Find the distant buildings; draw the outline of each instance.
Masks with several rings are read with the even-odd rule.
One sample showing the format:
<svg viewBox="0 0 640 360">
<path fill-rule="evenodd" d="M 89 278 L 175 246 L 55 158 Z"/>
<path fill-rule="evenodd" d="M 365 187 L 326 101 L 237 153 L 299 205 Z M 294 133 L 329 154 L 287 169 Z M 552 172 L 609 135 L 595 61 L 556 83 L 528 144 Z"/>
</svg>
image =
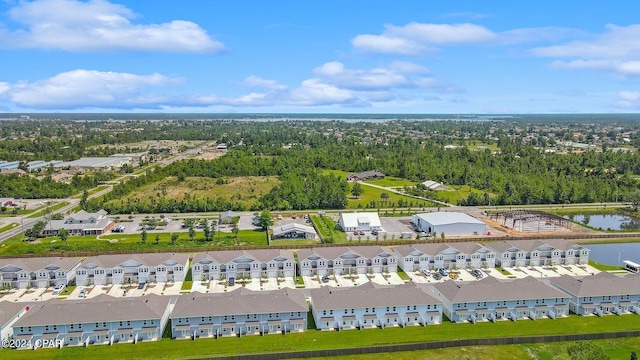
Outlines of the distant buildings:
<svg viewBox="0 0 640 360">
<path fill-rule="evenodd" d="M 472 268 L 476 269 L 485 268 L 494 268 L 496 255 L 495 252 L 485 246 L 471 242 L 460 242 L 462 243 L 440 244 L 416 244 L 399 246 L 395 248 L 394 253 L 398 257 L 401 268 L 405 271 L 432 270 L 441 268 L 450 269 L 454 268 L 461 269 L 465 269 Z"/>
<path fill-rule="evenodd" d="M 325 247 L 299 250 L 297 253 L 300 267 L 300 274 L 303 276 L 321 276 L 333 274 L 337 275 L 348 274 L 358 274 L 379 273 L 388 272 L 393 273 L 397 272 L 397 259 L 393 252 L 388 247 L 372 246 L 364 246 L 360 247 Z"/>
<path fill-rule="evenodd" d="M 349 174 L 346 179 L 348 181 L 352 181 L 373 180 L 382 179 L 386 176 L 382 173 L 377 171 L 367 171 L 356 174 Z"/>
</svg>

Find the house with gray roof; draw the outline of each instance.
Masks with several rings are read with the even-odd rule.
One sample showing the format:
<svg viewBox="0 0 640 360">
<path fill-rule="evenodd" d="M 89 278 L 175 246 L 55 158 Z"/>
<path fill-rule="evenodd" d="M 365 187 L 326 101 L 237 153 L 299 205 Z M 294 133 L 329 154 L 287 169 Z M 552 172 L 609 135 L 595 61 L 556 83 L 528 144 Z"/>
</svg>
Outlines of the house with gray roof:
<svg viewBox="0 0 640 360">
<path fill-rule="evenodd" d="M 296 223 L 289 223 L 282 225 L 272 227 L 272 239 L 302 239 L 313 240 L 317 238 L 317 234 L 314 227 Z"/>
<path fill-rule="evenodd" d="M 572 243 L 563 239 L 546 239 L 544 240 L 512 240 L 486 243 L 486 246 L 496 252 L 496 264 L 503 267 L 519 267 L 534 266 L 557 265 L 569 265 L 588 264 L 589 256 L 589 249 L 577 244 Z"/>
<path fill-rule="evenodd" d="M 105 233 L 115 226 L 115 222 L 106 217 L 108 213 L 104 210 L 101 210 L 95 213 L 89 213 L 83 210 L 68 216 L 65 220 L 50 220 L 46 225 L 43 231 L 44 235 L 57 235 L 60 229 L 66 229 L 70 235 L 100 235 Z"/>
<path fill-rule="evenodd" d="M 29 310 L 32 305 L 21 302 L 0 301 L 0 338 L 4 348 L 7 340 L 13 338 L 13 324 Z"/>
<path fill-rule="evenodd" d="M 453 322 L 465 322 L 490 321 L 494 322 L 501 319 L 517 320 L 527 318 L 534 320 L 540 317 L 558 318 L 568 315 L 569 296 L 559 290 L 531 277 L 508 281 L 500 281 L 492 277 L 486 277 L 481 280 L 470 282 L 463 282 L 448 280 L 433 286 L 435 292 L 444 303 L 443 313 Z"/>
<path fill-rule="evenodd" d="M 571 311 L 579 315 L 586 315 L 595 314 L 599 316 L 610 313 L 618 314 L 619 315 L 632 312 L 636 314 L 640 314 L 640 274 L 631 274 L 624 276 L 619 276 L 611 274 L 607 272 L 601 272 L 592 276 L 586 276 L 582 278 L 573 277 L 566 275 L 550 279 L 550 284 L 566 293 L 570 296 L 570 302 L 569 306 Z"/>
<path fill-rule="evenodd" d="M 392 250 L 387 247 L 375 246 L 359 246 L 355 247 L 323 247 L 299 250 L 297 253 L 301 276 L 315 276 L 351 274 L 386 273 L 393 273 L 397 272 L 397 259 Z"/>
<path fill-rule="evenodd" d="M 26 344 L 49 343 L 53 342 L 68 345 L 110 344 L 128 342 L 151 341 L 160 339 L 169 318 L 171 297 L 151 294 L 142 297 L 128 298 L 116 298 L 103 294 L 93 298 L 78 300 L 61 300 L 53 299 L 35 304 L 28 312 L 13 325 L 14 337 L 22 341 Z"/>
<path fill-rule="evenodd" d="M 151 253 L 145 254 L 101 255 L 87 258 L 76 271 L 76 284 L 83 286 L 132 283 L 179 282 L 184 281 L 188 265 L 189 255 L 178 253 Z"/>
<path fill-rule="evenodd" d="M 357 174 L 353 173 L 348 175 L 346 179 L 348 181 L 354 181 L 371 180 L 382 179 L 386 176 L 382 173 L 377 171 L 365 171 Z"/>
<path fill-rule="evenodd" d="M 304 294 L 299 290 L 287 288 L 271 291 L 254 291 L 244 288 L 239 288 L 226 293 L 209 293 L 205 294 L 196 292 L 178 298 L 171 315 L 171 327 L 172 338 L 182 339 L 187 338 L 230 336 L 239 336 L 255 334 L 285 334 L 289 332 L 298 332 L 306 330 L 308 307 Z"/>
<path fill-rule="evenodd" d="M 216 280 L 234 278 L 247 278 L 260 279 L 264 277 L 269 278 L 282 278 L 295 276 L 295 261 L 293 253 L 287 250 L 269 249 L 262 250 L 245 250 L 215 251 L 203 253 L 198 253 L 194 255 L 192 266 L 192 276 L 194 280 Z"/>
<path fill-rule="evenodd" d="M 482 245 L 472 242 L 462 242 L 458 243 L 430 244 L 415 244 L 398 246 L 393 250 L 399 261 L 400 267 L 405 271 L 419 271 L 424 269 L 429 270 L 442 268 L 451 269 L 455 268 L 460 269 L 494 268 L 496 255 L 494 251 Z"/>
<path fill-rule="evenodd" d="M 324 330 L 332 330 L 372 328 L 377 327 L 423 325 L 440 323 L 442 319 L 442 301 L 434 296 L 431 290 L 425 287 L 411 283 L 393 286 L 382 285 L 370 282 L 356 287 L 343 288 L 325 287 L 309 290 L 311 307 L 317 329 Z"/>
<path fill-rule="evenodd" d="M 224 212 L 220 214 L 219 221 L 220 224 L 229 224 L 233 222 L 234 218 L 239 217 L 239 215 L 235 212 L 230 210 Z"/>
<path fill-rule="evenodd" d="M 26 258 L 0 259 L 0 286 L 23 289 L 30 287 L 37 288 L 42 288 L 53 287 L 57 285 L 68 285 L 75 277 L 75 270 L 80 266 L 81 258 L 75 257 L 41 257 L 37 258 Z"/>
</svg>

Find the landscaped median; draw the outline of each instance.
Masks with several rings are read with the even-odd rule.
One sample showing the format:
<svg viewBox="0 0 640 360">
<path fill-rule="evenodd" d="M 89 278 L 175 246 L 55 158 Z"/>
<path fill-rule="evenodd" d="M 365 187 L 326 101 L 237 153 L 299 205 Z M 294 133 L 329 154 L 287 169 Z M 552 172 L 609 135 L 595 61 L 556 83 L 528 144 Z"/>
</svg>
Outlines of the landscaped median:
<svg viewBox="0 0 640 360">
<path fill-rule="evenodd" d="M 503 321 L 496 323 L 454 324 L 448 322 L 438 325 L 419 327 L 354 330 L 320 332 L 312 330 L 302 333 L 290 333 L 285 336 L 279 335 L 228 337 L 218 339 L 176 340 L 163 339 L 157 342 L 143 342 L 136 344 L 97 345 L 86 347 L 66 347 L 62 349 L 38 349 L 35 354 L 38 359 L 71 358 L 99 358 L 104 360 L 128 358 L 143 359 L 176 359 L 254 354 L 259 353 L 288 352 L 310 350 L 350 348 L 395 344 L 404 344 L 434 341 L 548 335 L 603 333 L 633 330 L 640 330 L 640 322 L 637 315 L 622 315 L 624 316 L 586 317 L 572 316 L 555 320 L 545 319 L 538 320 Z M 1 350 L 2 359 L 34 359 L 34 352 L 24 350 Z"/>
</svg>

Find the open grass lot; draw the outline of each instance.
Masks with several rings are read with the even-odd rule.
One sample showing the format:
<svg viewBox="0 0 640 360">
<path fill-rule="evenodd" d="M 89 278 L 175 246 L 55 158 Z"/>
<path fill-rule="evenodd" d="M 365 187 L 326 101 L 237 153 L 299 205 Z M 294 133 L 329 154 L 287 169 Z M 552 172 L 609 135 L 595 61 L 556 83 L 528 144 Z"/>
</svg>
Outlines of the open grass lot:
<svg viewBox="0 0 640 360">
<path fill-rule="evenodd" d="M 487 149 L 493 152 L 494 151 L 498 151 L 500 150 L 497 144 L 495 143 L 485 143 L 475 140 L 469 140 L 465 141 L 465 146 L 466 146 L 471 150 L 479 151 L 483 151 Z"/>
<path fill-rule="evenodd" d="M 456 206 L 457 202 L 468 198 L 469 194 L 472 192 L 476 193 L 482 196 L 485 195 L 483 191 L 473 188 L 467 185 L 463 185 L 461 186 L 447 186 L 451 190 L 437 192 L 439 201 L 440 200 Z"/>
<path fill-rule="evenodd" d="M 380 208 L 386 208 L 393 207 L 392 204 L 397 204 L 398 200 L 408 201 L 411 207 L 431 207 L 435 205 L 432 202 L 413 198 L 388 191 L 378 188 L 365 185 L 362 185 L 363 193 L 360 197 L 356 199 L 349 192 L 348 199 L 347 208 L 351 209 L 366 208 L 372 201 L 376 201 L 381 205 Z M 380 196 L 383 193 L 387 193 L 389 197 L 386 203 L 382 203 L 382 200 Z"/>
<path fill-rule="evenodd" d="M 523 360 L 527 359 L 536 360 L 540 359 L 566 360 L 570 359 L 566 351 L 567 347 L 571 346 L 575 342 L 558 342 L 556 343 L 513 345 L 460 347 L 443 349 L 403 352 L 357 355 L 315 358 L 326 360 L 332 359 L 337 360 L 349 359 L 360 360 L 386 359 L 393 360 L 412 360 L 419 359 L 442 360 L 456 359 L 491 360 L 495 359 L 506 360 Z M 611 340 L 597 340 L 589 342 L 602 348 L 611 359 L 628 359 L 632 351 L 638 352 L 640 348 L 640 338 L 624 338 Z"/>
<path fill-rule="evenodd" d="M 52 252 L 72 253 L 77 252 L 137 251 L 142 250 L 162 250 L 207 248 L 212 247 L 247 246 L 259 245 L 266 246 L 267 242 L 264 231 L 240 230 L 237 238 L 230 233 L 221 232 L 219 237 L 217 231 L 212 242 L 205 241 L 202 232 L 197 232 L 192 242 L 187 233 L 181 232 L 175 245 L 171 245 L 171 233 L 148 233 L 146 244 L 142 244 L 140 234 L 120 234 L 100 236 L 98 240 L 95 236 L 70 236 L 65 244 L 57 237 L 50 237 L 31 242 L 23 242 L 21 233 L 3 242 L 0 246 L 0 256 L 6 256 L 26 254 L 44 254 Z M 156 245 L 156 234 L 159 235 L 159 241 Z"/>
<path fill-rule="evenodd" d="M 397 187 L 410 186 L 414 186 L 416 183 L 406 179 L 394 177 L 385 177 L 384 179 L 374 180 L 368 180 L 364 182 L 380 186 L 389 187 Z"/>
<path fill-rule="evenodd" d="M 17 223 L 9 223 L 9 224 L 2 227 L 0 227 L 0 233 L 7 231 L 19 226 L 19 224 Z"/>
<path fill-rule="evenodd" d="M 589 265 L 590 265 L 599 270 L 603 271 L 607 271 L 624 270 L 619 266 L 609 265 L 600 263 L 595 261 L 596 260 L 589 260 Z"/>
<path fill-rule="evenodd" d="M 315 225 L 316 229 L 318 229 L 322 238 L 324 242 L 343 243 L 347 243 L 347 238 L 346 234 L 342 231 L 336 229 L 336 222 L 327 216 L 312 215 L 311 218 Z"/>
<path fill-rule="evenodd" d="M 133 200 L 138 199 L 142 201 L 147 201 L 151 198 L 181 200 L 188 194 L 192 198 L 221 198 L 233 202 L 239 202 L 249 207 L 258 200 L 259 197 L 267 193 L 275 186 L 281 182 L 275 176 L 263 177 L 250 177 L 235 177 L 227 178 L 228 183 L 224 184 L 216 184 L 216 179 L 196 177 L 188 177 L 183 181 L 179 181 L 174 177 L 168 177 L 159 182 L 147 185 L 136 190 L 122 199 L 125 201 L 129 199 Z"/>
<path fill-rule="evenodd" d="M 136 345 L 128 344 L 119 344 L 112 346 L 67 347 L 60 350 L 54 349 L 40 349 L 36 351 L 38 359 L 100 358 L 104 360 L 111 359 L 179 359 L 209 356 L 237 355 L 268 352 L 342 348 L 451 339 L 486 338 L 514 336 L 556 334 L 595 333 L 640 329 L 640 322 L 635 314 L 622 316 L 590 317 L 573 316 L 559 320 L 541 319 L 536 321 L 526 320 L 511 322 L 464 324 L 452 324 L 448 322 L 438 325 L 423 327 L 389 328 L 383 330 L 373 329 L 359 331 L 353 330 L 338 332 L 325 332 L 311 331 L 286 335 L 246 336 L 241 338 L 227 337 L 219 339 L 177 340 L 164 339 L 157 342 L 140 343 Z M 35 357 L 33 351 L 1 350 L 2 359 L 31 359 Z M 637 348 L 638 340 L 631 341 L 626 345 L 621 345 L 619 349 L 611 343 L 605 348 L 618 354 L 626 352 L 627 356 L 614 358 L 628 358 L 628 349 Z M 541 347 L 540 352 L 549 350 Z M 492 355 L 492 359 L 501 358 Z M 548 360 L 552 357 L 540 357 Z M 454 356 L 457 360 L 463 357 Z M 539 348 L 544 345 L 534 345 Z M 624 341 L 616 339 L 611 341 Z"/>
</svg>

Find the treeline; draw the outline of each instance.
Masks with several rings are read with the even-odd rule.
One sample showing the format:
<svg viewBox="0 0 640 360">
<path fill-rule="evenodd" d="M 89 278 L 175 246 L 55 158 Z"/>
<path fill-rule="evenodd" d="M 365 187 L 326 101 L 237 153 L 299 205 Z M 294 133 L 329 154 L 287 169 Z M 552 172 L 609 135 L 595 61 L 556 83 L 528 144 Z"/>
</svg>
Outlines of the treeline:
<svg viewBox="0 0 640 360">
<path fill-rule="evenodd" d="M 68 197 L 85 189 L 96 187 L 102 182 L 112 179 L 115 175 L 107 173 L 96 173 L 82 176 L 75 175 L 69 184 L 53 181 L 50 176 L 46 176 L 40 180 L 29 176 L 21 176 L 17 174 L 0 175 L 0 197 L 8 197 L 30 199 L 55 198 L 63 198 Z"/>
</svg>

